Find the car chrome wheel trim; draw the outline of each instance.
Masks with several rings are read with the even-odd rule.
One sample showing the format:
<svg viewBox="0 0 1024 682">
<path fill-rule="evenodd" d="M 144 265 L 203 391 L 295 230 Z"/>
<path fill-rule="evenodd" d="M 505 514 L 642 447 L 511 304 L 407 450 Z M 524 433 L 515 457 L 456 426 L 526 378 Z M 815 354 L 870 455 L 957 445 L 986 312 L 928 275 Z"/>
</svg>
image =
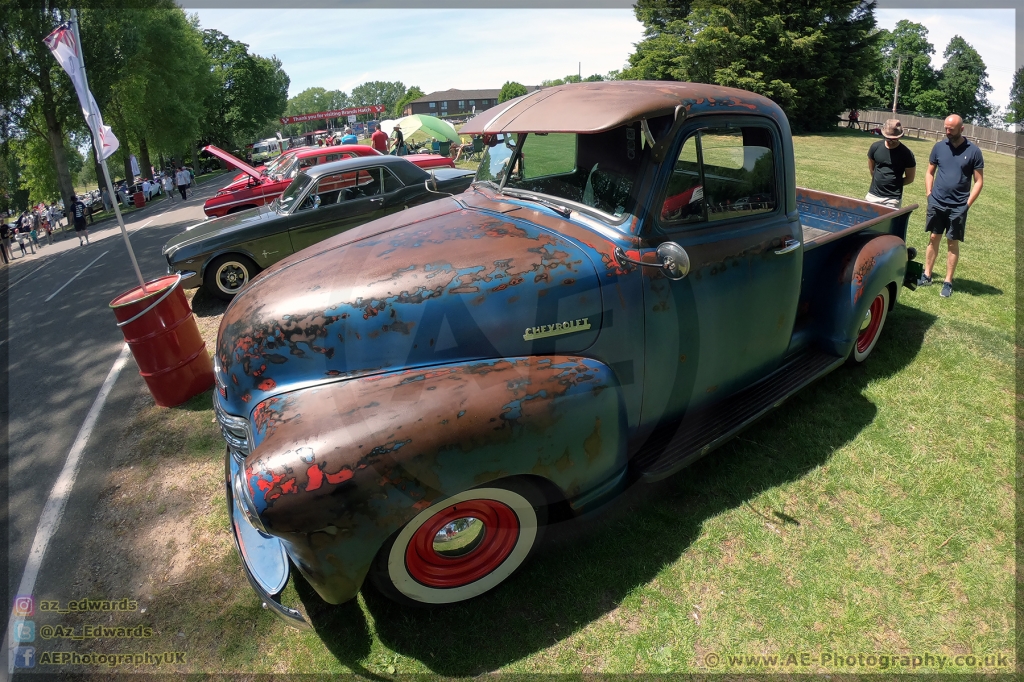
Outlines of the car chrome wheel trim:
<svg viewBox="0 0 1024 682">
<path fill-rule="evenodd" d="M 236 261 L 228 261 L 218 266 L 215 277 L 218 288 L 225 293 L 234 294 L 249 281 L 249 272 L 242 264 Z"/>
<path fill-rule="evenodd" d="M 421 512 L 403 528 L 391 549 L 388 560 L 389 577 L 396 588 L 408 597 L 423 603 L 442 604 L 466 600 L 488 591 L 512 574 L 525 561 L 537 537 L 537 519 L 535 510 L 527 499 L 518 493 L 502 488 L 478 488 L 446 499 Z M 471 544 L 464 553 L 442 554 L 434 549 L 445 544 L 437 542 L 440 531 L 459 519 L 479 520 L 480 526 L 470 523 L 467 530 L 473 532 Z"/>
</svg>

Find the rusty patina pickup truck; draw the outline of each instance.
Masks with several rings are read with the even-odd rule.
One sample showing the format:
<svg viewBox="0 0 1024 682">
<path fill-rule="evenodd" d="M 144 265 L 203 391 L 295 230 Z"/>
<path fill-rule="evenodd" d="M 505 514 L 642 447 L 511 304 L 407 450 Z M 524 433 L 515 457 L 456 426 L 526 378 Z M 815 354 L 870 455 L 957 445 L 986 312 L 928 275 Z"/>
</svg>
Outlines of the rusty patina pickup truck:
<svg viewBox="0 0 1024 682">
<path fill-rule="evenodd" d="M 483 135 L 488 145 L 474 183 L 467 191 L 358 227 L 293 255 L 255 277 L 226 310 L 217 341 L 215 406 L 228 444 L 225 471 L 234 531 L 248 578 L 268 607 L 299 626 L 304 616 L 277 600 L 293 563 L 326 602 L 353 599 L 368 576 L 386 596 L 420 605 L 459 602 L 494 588 L 524 563 L 547 523 L 571 518 L 604 504 L 632 483 L 666 477 L 705 455 L 809 383 L 845 363 L 867 360 L 905 281 L 912 288 L 916 263 L 904 242 L 911 206 L 899 210 L 795 187 L 792 140 L 786 116 L 771 100 L 739 90 L 687 83 L 604 82 L 553 87 L 504 103 L 468 122 L 461 133 Z"/>
</svg>

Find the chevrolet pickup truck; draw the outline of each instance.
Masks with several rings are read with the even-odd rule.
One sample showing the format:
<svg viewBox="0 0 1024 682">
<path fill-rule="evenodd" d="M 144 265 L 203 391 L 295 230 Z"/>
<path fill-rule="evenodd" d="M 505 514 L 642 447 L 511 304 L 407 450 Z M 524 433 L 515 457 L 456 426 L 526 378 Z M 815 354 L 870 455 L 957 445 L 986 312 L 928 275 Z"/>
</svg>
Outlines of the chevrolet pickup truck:
<svg viewBox="0 0 1024 682">
<path fill-rule="evenodd" d="M 224 314 L 217 343 L 215 408 L 227 445 L 225 475 L 235 540 L 250 583 L 269 609 L 301 628 L 304 614 L 278 600 L 293 564 L 327 603 L 353 599 L 367 578 L 385 595 L 411 606 L 465 601 L 494 588 L 525 563 L 546 526 L 601 507 L 631 484 L 664 478 L 704 456 L 803 387 L 842 365 L 867 361 L 902 288 L 921 270 L 904 242 L 911 206 L 898 210 L 795 186 L 793 146 L 787 118 L 774 102 L 749 92 L 700 84 L 624 81 L 553 86 L 507 102 L 472 119 L 460 132 L 484 136 L 487 148 L 473 185 L 466 191 L 352 229 L 270 266 L 241 291 Z"/>
</svg>

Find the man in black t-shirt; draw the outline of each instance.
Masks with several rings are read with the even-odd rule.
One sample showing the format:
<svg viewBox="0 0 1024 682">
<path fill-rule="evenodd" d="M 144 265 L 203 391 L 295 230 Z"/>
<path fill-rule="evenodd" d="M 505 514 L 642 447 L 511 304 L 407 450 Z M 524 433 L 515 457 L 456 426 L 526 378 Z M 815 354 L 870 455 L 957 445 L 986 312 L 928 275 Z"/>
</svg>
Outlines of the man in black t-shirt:
<svg viewBox="0 0 1024 682">
<path fill-rule="evenodd" d="M 868 167 L 872 177 L 870 188 L 864 200 L 894 208 L 899 208 L 902 200 L 903 186 L 913 183 L 916 172 L 916 161 L 912 152 L 899 141 L 904 133 L 900 121 L 896 119 L 888 119 L 881 130 L 885 141 L 878 141 L 871 145 L 868 152 Z"/>
</svg>

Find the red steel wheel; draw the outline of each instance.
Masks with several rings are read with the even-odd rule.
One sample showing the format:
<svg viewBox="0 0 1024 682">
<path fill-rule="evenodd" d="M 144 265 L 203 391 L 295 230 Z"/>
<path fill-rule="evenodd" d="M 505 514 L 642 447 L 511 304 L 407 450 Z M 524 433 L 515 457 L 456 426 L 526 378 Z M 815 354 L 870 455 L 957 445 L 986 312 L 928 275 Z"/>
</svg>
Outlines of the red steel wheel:
<svg viewBox="0 0 1024 682">
<path fill-rule="evenodd" d="M 884 286 L 872 301 L 865 316 L 862 321 L 852 354 L 852 360 L 857 363 L 864 362 L 870 354 L 876 344 L 886 318 L 889 305 L 889 288 Z"/>
<path fill-rule="evenodd" d="M 387 552 L 386 575 L 379 571 L 376 581 L 386 595 L 393 596 L 391 587 L 403 598 L 423 605 L 452 603 L 470 599 L 491 589 L 511 575 L 527 558 L 537 541 L 539 522 L 537 510 L 528 497 L 529 491 L 510 486 L 472 489 L 438 502 L 420 513 L 401 530 Z"/>
</svg>

